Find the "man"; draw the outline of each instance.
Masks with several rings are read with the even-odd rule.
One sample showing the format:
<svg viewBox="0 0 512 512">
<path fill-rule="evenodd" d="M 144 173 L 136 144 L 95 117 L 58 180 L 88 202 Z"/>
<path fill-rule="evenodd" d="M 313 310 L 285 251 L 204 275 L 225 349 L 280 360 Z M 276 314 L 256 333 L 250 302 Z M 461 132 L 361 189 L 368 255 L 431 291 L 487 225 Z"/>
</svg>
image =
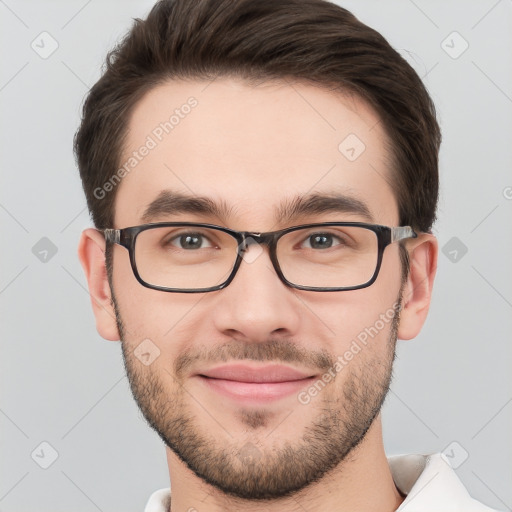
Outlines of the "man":
<svg viewBox="0 0 512 512">
<path fill-rule="evenodd" d="M 106 340 L 121 340 L 125 365 L 134 397 L 148 422 L 165 443 L 172 488 L 153 493 L 145 511 L 279 511 L 316 510 L 349 511 L 491 511 L 470 497 L 442 454 L 385 457 L 380 410 L 390 385 L 397 337 L 410 340 L 419 333 L 428 313 L 437 261 L 437 240 L 431 233 L 437 205 L 440 133 L 432 103 L 417 74 L 381 36 L 340 7 L 320 0 L 249 1 L 243 0 L 177 0 L 158 2 L 145 21 L 138 20 L 123 42 L 109 55 L 105 73 L 88 95 L 74 148 L 95 229 L 84 230 L 78 251 L 89 285 L 98 331 Z"/>
</svg>

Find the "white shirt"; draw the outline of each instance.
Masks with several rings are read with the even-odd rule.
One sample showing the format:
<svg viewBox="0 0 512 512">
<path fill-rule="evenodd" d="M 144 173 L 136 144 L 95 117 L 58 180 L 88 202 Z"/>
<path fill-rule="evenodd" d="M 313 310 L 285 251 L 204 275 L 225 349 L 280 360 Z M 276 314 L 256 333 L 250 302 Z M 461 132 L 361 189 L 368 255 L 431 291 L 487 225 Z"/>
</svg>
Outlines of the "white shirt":
<svg viewBox="0 0 512 512">
<path fill-rule="evenodd" d="M 430 455 L 404 455 L 388 457 L 388 461 L 395 485 L 401 492 L 407 496 L 396 512 L 498 512 L 471 498 L 469 494 L 443 454 L 439 453 Z M 170 498 L 170 489 L 166 488 L 154 492 L 150 497 L 143 512 L 169 512 Z"/>
</svg>

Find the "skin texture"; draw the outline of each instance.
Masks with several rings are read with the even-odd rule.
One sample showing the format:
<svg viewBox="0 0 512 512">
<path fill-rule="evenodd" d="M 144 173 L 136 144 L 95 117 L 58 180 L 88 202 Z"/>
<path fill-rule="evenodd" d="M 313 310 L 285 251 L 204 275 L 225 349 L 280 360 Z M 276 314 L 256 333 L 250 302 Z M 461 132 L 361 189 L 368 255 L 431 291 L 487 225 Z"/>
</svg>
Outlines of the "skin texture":
<svg viewBox="0 0 512 512">
<path fill-rule="evenodd" d="M 379 277 L 373 285 L 362 290 L 317 293 L 289 288 L 275 274 L 266 247 L 252 262 L 243 262 L 233 282 L 224 290 L 195 294 L 167 293 L 142 287 L 135 279 L 125 247 L 113 246 L 113 294 L 106 275 L 103 234 L 89 228 L 82 235 L 78 251 L 89 285 L 98 332 L 107 340 L 122 340 L 123 354 L 134 397 L 152 427 L 165 442 L 172 488 L 172 512 L 194 509 L 201 512 L 236 510 L 264 511 L 327 510 L 396 510 L 403 498 L 394 486 L 383 448 L 380 408 L 390 382 L 396 337 L 409 340 L 418 334 L 427 316 L 437 259 L 437 241 L 432 234 L 423 234 L 405 243 L 411 260 L 409 277 L 402 287 L 398 243 L 386 248 Z M 222 218 L 193 213 L 155 217 L 152 221 L 208 222 L 238 230 L 269 231 L 307 222 L 338 221 L 369 221 L 359 215 L 335 212 L 295 219 L 284 225 L 274 220 L 274 210 L 282 201 L 313 193 L 340 192 L 365 201 L 376 224 L 398 226 L 397 204 L 388 180 L 391 172 L 386 136 L 376 114 L 363 101 L 306 84 L 278 82 L 249 86 L 236 80 L 221 77 L 212 82 L 170 82 L 157 86 L 138 103 L 131 117 L 123 162 L 140 147 L 155 128 L 193 95 L 198 104 L 117 185 L 115 229 L 142 224 L 142 213 L 164 188 L 228 204 L 230 215 Z M 264 404 L 242 403 L 225 397 L 207 387 L 197 374 L 224 361 L 244 362 L 255 367 L 271 362 L 287 365 L 319 378 L 350 347 L 353 340 L 399 302 L 402 294 L 400 317 L 388 322 L 308 404 L 300 403 L 296 393 Z M 349 134 L 356 134 L 366 147 L 358 158 L 350 162 L 337 147 Z M 136 348 L 148 338 L 157 357 L 147 366 L 136 357 Z"/>
</svg>

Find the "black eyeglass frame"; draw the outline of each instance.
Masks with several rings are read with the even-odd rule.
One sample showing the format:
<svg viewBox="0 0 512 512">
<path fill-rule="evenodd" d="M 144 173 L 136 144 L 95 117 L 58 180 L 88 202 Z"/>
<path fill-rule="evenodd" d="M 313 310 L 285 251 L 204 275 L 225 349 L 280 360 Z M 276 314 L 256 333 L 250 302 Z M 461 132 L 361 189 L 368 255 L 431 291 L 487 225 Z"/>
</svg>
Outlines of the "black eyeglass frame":
<svg viewBox="0 0 512 512">
<path fill-rule="evenodd" d="M 128 250 L 132 270 L 138 282 L 148 288 L 166 292 L 183 293 L 201 293 L 220 290 L 228 286 L 234 278 L 242 262 L 244 252 L 248 246 L 247 240 L 251 239 L 259 244 L 267 245 L 273 266 L 280 280 L 289 287 L 301 290 L 321 292 L 346 291 L 360 289 L 371 286 L 377 278 L 382 262 L 384 249 L 392 243 L 410 238 L 417 238 L 417 233 L 409 226 L 390 227 L 381 225 L 356 222 L 331 222 L 307 224 L 290 227 L 280 230 L 263 233 L 243 231 L 242 232 L 211 224 L 183 222 L 165 222 L 161 223 L 152 223 L 119 229 L 102 229 L 106 242 L 123 246 Z M 232 236 L 237 242 L 237 256 L 232 271 L 226 280 L 220 284 L 213 287 L 196 289 L 183 289 L 162 287 L 145 282 L 141 277 L 138 271 L 135 258 L 135 248 L 137 236 L 145 230 L 166 227 L 175 227 L 178 226 L 216 229 Z M 279 239 L 286 234 L 300 229 L 329 227 L 332 226 L 361 227 L 374 232 L 377 236 L 378 246 L 377 264 L 373 276 L 366 283 L 348 287 L 313 287 L 294 284 L 286 279 L 280 267 L 277 255 L 277 244 Z"/>
</svg>

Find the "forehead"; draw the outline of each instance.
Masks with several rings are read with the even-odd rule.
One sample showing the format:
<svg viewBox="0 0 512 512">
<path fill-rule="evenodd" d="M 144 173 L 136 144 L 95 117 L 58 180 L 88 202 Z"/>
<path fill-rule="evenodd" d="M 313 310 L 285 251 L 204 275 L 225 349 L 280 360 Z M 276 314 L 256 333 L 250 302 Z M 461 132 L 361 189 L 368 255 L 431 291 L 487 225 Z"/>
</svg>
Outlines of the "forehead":
<svg viewBox="0 0 512 512">
<path fill-rule="evenodd" d="M 120 165 L 123 177 L 116 190 L 116 227 L 140 224 L 150 204 L 165 190 L 186 196 L 207 198 L 218 204 L 227 216 L 221 220 L 235 229 L 265 230 L 274 227 L 276 211 L 284 211 L 285 205 L 311 194 L 340 194 L 364 203 L 377 223 L 396 223 L 398 215 L 394 194 L 389 184 L 390 168 L 387 140 L 378 116 L 367 104 L 357 97 L 338 93 L 304 83 L 266 82 L 256 86 L 228 78 L 218 78 L 212 82 L 200 81 L 170 81 L 153 88 L 138 102 L 131 115 Z"/>
</svg>

